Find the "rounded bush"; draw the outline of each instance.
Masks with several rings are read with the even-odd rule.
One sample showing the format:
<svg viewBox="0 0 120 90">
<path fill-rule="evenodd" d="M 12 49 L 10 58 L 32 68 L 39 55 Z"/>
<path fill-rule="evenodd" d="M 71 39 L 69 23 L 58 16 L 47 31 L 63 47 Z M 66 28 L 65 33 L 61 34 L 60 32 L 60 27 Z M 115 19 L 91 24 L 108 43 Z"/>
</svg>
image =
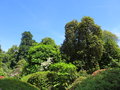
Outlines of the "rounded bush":
<svg viewBox="0 0 120 90">
<path fill-rule="evenodd" d="M 79 84 L 78 85 L 75 89 L 76 90 L 119 90 L 120 88 L 120 68 L 116 69 L 111 69 L 104 71 L 100 73 L 95 76 L 91 76 L 84 80 Z"/>
<path fill-rule="evenodd" d="M 50 80 L 49 79 L 53 77 L 51 76 L 54 76 L 52 72 L 46 71 L 42 71 L 44 72 L 39 72 L 32 74 L 32 76 L 28 79 L 28 83 L 32 83 L 31 84 L 36 86 L 42 90 L 46 90 L 51 87 L 53 82 Z"/>
<path fill-rule="evenodd" d="M 38 88 L 30 84 L 14 79 L 13 79 L 9 78 L 11 79 L 7 78 L 5 79 L 0 79 L 0 90 L 40 90 Z"/>
</svg>

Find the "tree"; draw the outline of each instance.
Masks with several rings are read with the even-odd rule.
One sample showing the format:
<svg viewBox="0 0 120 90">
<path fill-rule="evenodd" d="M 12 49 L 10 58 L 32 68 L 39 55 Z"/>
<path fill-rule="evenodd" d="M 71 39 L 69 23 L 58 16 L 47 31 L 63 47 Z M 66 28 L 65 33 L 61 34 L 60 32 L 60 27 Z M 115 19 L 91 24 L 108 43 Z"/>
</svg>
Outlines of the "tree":
<svg viewBox="0 0 120 90">
<path fill-rule="evenodd" d="M 33 35 L 28 31 L 29 32 L 26 31 L 22 33 L 21 43 L 20 43 L 18 55 L 18 60 L 22 59 L 24 59 L 22 58 L 27 59 L 28 51 L 29 49 L 35 41 L 33 40 L 32 39 Z"/>
<path fill-rule="evenodd" d="M 56 45 L 54 40 L 52 39 L 53 38 L 47 37 L 42 39 L 41 44 L 50 45 L 55 46 Z"/>
<path fill-rule="evenodd" d="M 2 56 L 3 58 L 3 52 L 1 48 L 1 44 L 0 47 L 0 76 L 6 76 L 6 74 L 3 69 L 3 63 L 2 60 L 3 62 Z"/>
<path fill-rule="evenodd" d="M 25 73 L 30 74 L 28 73 L 33 73 L 39 71 L 41 71 L 42 70 L 41 63 L 46 62 L 48 58 L 49 58 L 53 59 L 50 61 L 53 63 L 59 62 L 61 59 L 60 52 L 59 48 L 51 45 L 37 44 L 39 45 L 33 46 L 31 47 L 28 53 L 29 55 L 28 59 L 28 63 L 29 63 L 27 67 L 26 65 L 25 72 Z"/>
<path fill-rule="evenodd" d="M 79 23 L 75 20 L 74 20 L 70 22 L 65 25 L 65 39 L 62 46 L 61 47 L 61 51 L 64 56 L 68 56 L 64 59 L 67 59 L 69 61 L 68 57 L 69 59 L 70 57 L 70 61 L 71 60 L 75 59 L 76 55 L 75 51 L 76 52 L 75 50 L 76 46 L 75 47 L 76 43 L 76 39 L 75 41 L 76 36 L 75 35 L 77 31 L 78 25 Z"/>
<path fill-rule="evenodd" d="M 9 68 L 14 68 L 16 65 L 18 60 L 17 59 L 18 52 L 19 48 L 15 45 L 14 45 L 5 53 L 4 57 L 3 62 L 7 64 Z"/>
<path fill-rule="evenodd" d="M 106 41 L 111 39 L 112 40 L 117 42 L 118 41 L 118 37 L 114 34 L 111 32 L 104 30 L 102 31 L 103 37 L 102 38 L 105 43 Z"/>
<path fill-rule="evenodd" d="M 108 31 L 103 31 L 103 38 L 104 46 L 104 50 L 101 60 L 99 62 L 101 68 L 105 68 L 107 66 L 108 68 L 109 64 L 115 63 L 114 62 L 118 63 L 116 62 L 120 62 L 120 49 L 117 43 L 118 39 L 118 37 L 114 34 Z"/>
<path fill-rule="evenodd" d="M 102 35 L 102 31 L 100 27 L 101 26 L 99 26 L 95 24 L 93 19 L 89 17 L 83 17 L 81 21 L 81 22 L 78 23 L 77 21 L 73 21 L 69 23 L 68 22 L 65 28 L 66 32 L 65 33 L 65 39 L 63 44 L 61 48 L 62 53 L 63 53 L 70 57 L 70 61 L 68 61 L 76 64 L 80 64 L 81 63 L 78 68 L 79 68 L 79 70 L 82 68 L 86 70 L 90 70 L 94 69 L 98 66 L 99 66 L 98 62 L 101 58 L 103 49 L 103 44 L 101 39 Z M 81 67 L 81 65 L 83 65 L 84 63 L 84 66 Z"/>
</svg>

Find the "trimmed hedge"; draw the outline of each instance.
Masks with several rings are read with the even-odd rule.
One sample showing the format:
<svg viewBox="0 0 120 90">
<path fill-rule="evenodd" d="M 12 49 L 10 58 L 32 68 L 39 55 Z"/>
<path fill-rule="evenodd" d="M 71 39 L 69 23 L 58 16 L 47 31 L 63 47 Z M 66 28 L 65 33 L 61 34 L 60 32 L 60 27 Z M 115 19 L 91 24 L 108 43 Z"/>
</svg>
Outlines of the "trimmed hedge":
<svg viewBox="0 0 120 90">
<path fill-rule="evenodd" d="M 23 82 L 22 81 L 10 78 L 6 78 L 4 79 L 0 79 L 0 89 L 3 90 L 40 90 L 38 88 L 30 84 Z"/>
</svg>

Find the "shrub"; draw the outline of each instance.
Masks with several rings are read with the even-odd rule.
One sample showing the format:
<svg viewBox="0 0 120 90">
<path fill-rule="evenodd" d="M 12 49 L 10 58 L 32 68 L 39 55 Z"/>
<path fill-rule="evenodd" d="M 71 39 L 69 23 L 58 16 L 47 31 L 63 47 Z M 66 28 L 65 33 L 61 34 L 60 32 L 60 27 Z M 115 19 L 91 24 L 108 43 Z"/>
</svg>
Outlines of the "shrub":
<svg viewBox="0 0 120 90">
<path fill-rule="evenodd" d="M 89 73 L 88 75 L 86 70 L 81 70 L 78 72 L 79 76 L 84 76 L 85 77 L 89 75 Z"/>
<path fill-rule="evenodd" d="M 29 75 L 22 78 L 22 80 L 27 81 L 27 82 L 32 84 L 38 87 L 43 90 L 49 89 L 56 90 L 65 90 L 65 88 L 67 88 L 78 76 L 76 69 L 76 68 L 73 64 L 59 63 L 54 63 L 56 64 L 51 64 L 51 66 L 49 68 L 50 71 L 46 71 L 38 72 L 31 74 L 29 74 Z"/>
<path fill-rule="evenodd" d="M 77 88 L 75 87 L 85 79 L 87 78 L 83 76 L 81 76 L 75 80 L 67 89 L 70 90 L 74 90 L 74 88 Z"/>
<path fill-rule="evenodd" d="M 67 64 L 67 63 L 60 62 L 60 63 L 51 64 L 51 66 L 49 68 L 50 71 L 53 71 L 63 73 L 72 73 L 70 74 L 76 73 L 76 69 L 77 69 L 75 65 L 71 64 Z"/>
<path fill-rule="evenodd" d="M 76 69 L 77 69 L 75 65 L 71 64 L 64 63 L 60 62 L 60 63 L 51 64 L 51 66 L 49 68 L 50 71 L 53 71 L 57 73 L 56 78 L 55 76 L 56 80 L 56 81 L 54 85 L 55 87 L 56 88 L 61 90 L 62 88 L 62 90 L 68 87 L 78 76 Z"/>
<path fill-rule="evenodd" d="M 28 74 L 27 76 L 23 76 L 21 79 L 21 81 L 27 82 L 28 80 L 34 73 L 32 74 Z"/>
<path fill-rule="evenodd" d="M 52 72 L 46 71 L 42 72 L 38 72 L 33 74 L 32 75 L 28 80 L 28 83 L 30 83 L 38 87 L 42 90 L 45 90 L 49 88 L 52 84 L 53 83 L 49 80 L 48 75 L 49 73 L 49 75 L 53 73 Z M 52 76 L 53 76 L 53 75 L 52 74 Z"/>
<path fill-rule="evenodd" d="M 38 88 L 27 83 L 14 79 L 9 79 L 5 78 L 7 79 L 0 79 L 0 89 L 3 90 L 40 90 Z"/>
<path fill-rule="evenodd" d="M 4 68 L 0 68 L 0 76 L 6 76 L 6 74 L 3 69 Z"/>
<path fill-rule="evenodd" d="M 116 69 L 111 69 L 104 71 L 100 73 L 95 76 L 91 76 L 89 77 L 79 84 L 77 86 L 75 89 L 76 90 L 119 90 L 120 86 L 120 68 Z"/>
</svg>

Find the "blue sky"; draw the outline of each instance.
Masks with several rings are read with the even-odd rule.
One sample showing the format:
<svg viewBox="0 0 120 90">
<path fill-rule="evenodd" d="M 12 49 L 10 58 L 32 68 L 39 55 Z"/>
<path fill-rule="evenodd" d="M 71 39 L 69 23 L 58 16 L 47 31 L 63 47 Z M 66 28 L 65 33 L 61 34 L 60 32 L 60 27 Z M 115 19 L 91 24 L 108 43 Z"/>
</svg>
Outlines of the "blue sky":
<svg viewBox="0 0 120 90">
<path fill-rule="evenodd" d="M 0 43 L 2 47 L 3 50 L 7 51 L 7 49 L 11 47 L 13 45 L 19 45 L 21 37 L 21 33 L 25 31 L 30 31 L 33 35 L 34 36 L 33 39 L 34 39 L 38 42 L 40 42 L 42 38 L 46 37 L 50 37 L 54 39 L 55 40 L 57 44 L 61 45 L 64 39 L 64 31 L 65 33 L 64 27 L 66 23 L 70 21 L 75 19 L 79 21 L 80 21 L 83 16 L 89 16 L 95 19 L 96 24 L 100 25 L 103 30 L 108 30 L 114 33 L 119 37 L 120 37 L 120 4 L 120 0 L 0 0 Z"/>
</svg>

